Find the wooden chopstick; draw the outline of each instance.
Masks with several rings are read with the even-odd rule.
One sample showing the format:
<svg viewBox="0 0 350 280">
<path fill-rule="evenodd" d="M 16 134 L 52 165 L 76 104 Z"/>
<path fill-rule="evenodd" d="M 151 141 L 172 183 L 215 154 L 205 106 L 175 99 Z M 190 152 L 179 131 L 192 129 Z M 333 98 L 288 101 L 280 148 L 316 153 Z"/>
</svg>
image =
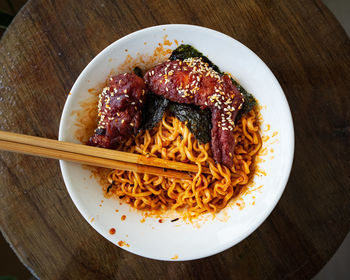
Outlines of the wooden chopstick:
<svg viewBox="0 0 350 280">
<path fill-rule="evenodd" d="M 121 170 L 134 171 L 140 173 L 144 173 L 161 176 L 180 178 L 191 179 L 192 177 L 188 174 L 179 171 L 169 170 L 166 172 L 161 168 L 158 167 L 148 166 L 114 160 L 101 158 L 80 154 L 46 148 L 24 144 L 0 140 L 0 149 L 13 152 L 20 152 L 20 153 L 48 158 L 64 160 L 89 165 Z"/>
<path fill-rule="evenodd" d="M 90 165 L 105 167 L 151 174 L 162 176 L 184 178 L 184 176 L 191 178 L 188 174 L 171 170 L 172 169 L 182 171 L 197 172 L 198 169 L 196 165 L 172 161 L 130 153 L 106 149 L 79 144 L 32 136 L 2 131 L 0 131 L 1 149 L 46 157 L 65 160 L 82 163 Z M 202 172 L 206 173 L 210 173 L 209 168 L 202 168 Z M 21 144 L 23 145 L 12 145 L 9 143 Z M 170 170 L 163 170 L 165 168 Z"/>
</svg>

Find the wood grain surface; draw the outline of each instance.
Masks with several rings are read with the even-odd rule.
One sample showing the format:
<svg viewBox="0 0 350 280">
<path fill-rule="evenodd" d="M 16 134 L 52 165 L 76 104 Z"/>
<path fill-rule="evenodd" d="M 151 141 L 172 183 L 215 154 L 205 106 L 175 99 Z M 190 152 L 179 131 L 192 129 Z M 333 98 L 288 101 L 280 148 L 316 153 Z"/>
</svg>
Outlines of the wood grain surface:
<svg viewBox="0 0 350 280">
<path fill-rule="evenodd" d="M 205 1 L 159 1 L 100 1 L 96 0 L 82 1 L 67 0 L 57 1 L 31 0 L 19 13 L 1 40 L 0 51 L 0 129 L 9 131 L 57 139 L 60 116 L 68 93 L 79 73 L 95 55 L 112 42 L 129 33 L 150 26 L 169 23 L 188 23 L 208 27 L 230 35 L 252 49 L 273 71 L 286 94 L 294 119 L 296 142 L 295 158 L 290 179 L 280 202 L 266 221 L 249 237 L 234 247 L 219 254 L 200 260 L 184 262 L 162 262 L 139 257 L 116 247 L 94 231 L 78 212 L 66 191 L 57 161 L 4 152 L 0 152 L 0 226 L 4 235 L 23 262 L 41 279 L 310 279 L 328 261 L 340 244 L 350 228 L 350 109 L 350 40 L 334 17 L 320 1 Z"/>
</svg>

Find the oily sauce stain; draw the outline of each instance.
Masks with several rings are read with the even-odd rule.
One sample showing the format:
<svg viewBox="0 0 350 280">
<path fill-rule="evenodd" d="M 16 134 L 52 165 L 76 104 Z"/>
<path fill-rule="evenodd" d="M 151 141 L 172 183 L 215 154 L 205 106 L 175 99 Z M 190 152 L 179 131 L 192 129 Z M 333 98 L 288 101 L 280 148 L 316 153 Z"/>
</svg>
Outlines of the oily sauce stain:
<svg viewBox="0 0 350 280">
<path fill-rule="evenodd" d="M 120 241 L 119 240 L 118 245 L 121 247 L 125 246 L 130 247 L 130 245 L 124 241 Z"/>
</svg>

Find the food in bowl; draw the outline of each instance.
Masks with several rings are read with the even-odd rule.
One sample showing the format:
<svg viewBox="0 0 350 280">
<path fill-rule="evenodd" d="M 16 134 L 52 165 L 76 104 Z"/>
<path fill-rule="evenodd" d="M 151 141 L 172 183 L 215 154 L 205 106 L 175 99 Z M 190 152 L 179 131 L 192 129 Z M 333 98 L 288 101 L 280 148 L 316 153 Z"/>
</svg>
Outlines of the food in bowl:
<svg viewBox="0 0 350 280">
<path fill-rule="evenodd" d="M 266 219 L 278 202 L 286 185 L 292 164 L 294 147 L 293 125 L 290 110 L 282 89 L 272 72 L 260 58 L 240 42 L 224 34 L 207 28 L 192 25 L 177 24 L 156 26 L 137 31 L 118 40 L 107 47 L 89 63 L 76 80 L 67 98 L 62 115 L 58 140 L 85 144 L 97 126 L 97 107 L 98 95 L 107 84 L 106 78 L 121 73 L 132 73 L 134 66 L 139 66 L 144 71 L 165 61 L 180 43 L 189 44 L 202 51 L 223 70 L 232 74 L 239 83 L 259 101 L 258 114 L 253 119 L 257 120 L 263 145 L 255 159 L 255 170 L 250 164 L 251 176 L 251 183 L 242 188 L 238 196 L 234 194 L 227 206 L 214 215 L 203 213 L 191 221 L 184 219 L 176 211 L 162 210 L 156 215 L 148 215 L 146 210 L 137 210 L 124 202 L 125 197 L 118 201 L 114 199 L 106 199 L 106 196 L 115 196 L 115 186 L 107 183 L 101 189 L 101 179 L 107 180 L 109 169 L 104 176 L 93 176 L 94 172 L 82 165 L 60 160 L 62 175 L 71 199 L 86 221 L 102 236 L 117 246 L 137 255 L 160 260 L 178 261 L 198 259 L 218 253 L 233 246 L 251 234 Z M 177 113 L 177 118 L 181 118 L 184 134 L 186 129 L 194 135 L 200 136 L 202 142 L 210 140 L 211 130 L 202 125 L 196 126 L 196 119 L 202 120 L 206 118 L 202 111 L 187 111 L 183 114 Z M 164 132 L 164 124 L 158 120 L 166 119 L 163 113 L 156 122 Z M 128 143 L 124 143 L 126 149 L 136 153 L 137 146 L 133 147 Z M 185 111 L 180 106 L 178 110 L 173 112 L 169 109 L 166 114 Z M 147 129 L 151 136 L 157 127 Z M 211 153 L 210 143 L 206 142 L 208 147 L 207 154 Z M 114 235 L 110 233 L 111 228 L 115 229 Z M 165 104 L 156 103 L 157 108 Z M 141 114 L 148 110 L 144 107 Z M 240 126 L 237 120 L 236 129 Z M 191 149 L 196 152 L 197 146 Z"/>
<path fill-rule="evenodd" d="M 198 165 L 198 171 L 191 180 L 135 173 L 131 171 L 113 170 L 108 175 L 109 186 L 104 186 L 107 197 L 117 197 L 137 209 L 149 211 L 185 210 L 185 216 L 191 219 L 205 213 L 216 213 L 225 207 L 232 198 L 238 196 L 243 186 L 247 185 L 255 170 L 255 159 L 262 145 L 259 112 L 256 100 L 228 74 L 224 73 L 205 56 L 190 45 L 181 45 L 173 51 L 168 60 L 149 69 L 136 68 L 133 73 L 124 73 L 110 77 L 108 84 L 99 95 L 98 112 L 99 119 L 96 129 L 87 144 L 104 148 L 108 148 L 170 160 L 194 164 Z M 209 172 L 202 172 L 207 168 Z"/>
</svg>

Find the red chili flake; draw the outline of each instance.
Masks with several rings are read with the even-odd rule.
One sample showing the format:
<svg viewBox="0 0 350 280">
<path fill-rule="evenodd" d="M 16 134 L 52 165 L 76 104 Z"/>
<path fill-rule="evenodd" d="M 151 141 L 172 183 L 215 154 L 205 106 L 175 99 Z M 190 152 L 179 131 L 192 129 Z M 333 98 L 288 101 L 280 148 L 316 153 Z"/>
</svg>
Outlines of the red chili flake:
<svg viewBox="0 0 350 280">
<path fill-rule="evenodd" d="M 109 234 L 113 235 L 113 234 L 117 233 L 116 232 L 115 228 L 111 228 L 109 231 Z"/>
<path fill-rule="evenodd" d="M 126 218 L 126 215 L 122 215 L 121 219 L 123 222 Z"/>
<path fill-rule="evenodd" d="M 158 219 L 160 220 L 157 222 L 162 223 L 163 223 L 163 220 L 162 219 Z"/>
</svg>

